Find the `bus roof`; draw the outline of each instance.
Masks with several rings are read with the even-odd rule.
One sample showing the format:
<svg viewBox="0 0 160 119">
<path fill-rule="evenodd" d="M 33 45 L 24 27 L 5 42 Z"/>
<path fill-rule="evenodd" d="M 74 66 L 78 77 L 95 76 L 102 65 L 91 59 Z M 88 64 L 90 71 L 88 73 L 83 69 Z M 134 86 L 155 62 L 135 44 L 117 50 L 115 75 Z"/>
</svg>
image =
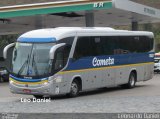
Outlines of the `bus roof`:
<svg viewBox="0 0 160 119">
<path fill-rule="evenodd" d="M 20 36 L 17 41 L 20 42 L 54 42 L 63 38 L 68 37 L 72 37 L 77 35 L 80 36 L 99 36 L 97 35 L 104 36 L 106 35 L 111 36 L 130 35 L 140 35 L 153 36 L 153 34 L 152 32 L 138 31 L 134 31 L 120 30 L 116 30 L 112 28 L 108 27 L 56 27 L 58 28 L 53 28 L 43 29 L 33 30 L 25 33 Z"/>
</svg>

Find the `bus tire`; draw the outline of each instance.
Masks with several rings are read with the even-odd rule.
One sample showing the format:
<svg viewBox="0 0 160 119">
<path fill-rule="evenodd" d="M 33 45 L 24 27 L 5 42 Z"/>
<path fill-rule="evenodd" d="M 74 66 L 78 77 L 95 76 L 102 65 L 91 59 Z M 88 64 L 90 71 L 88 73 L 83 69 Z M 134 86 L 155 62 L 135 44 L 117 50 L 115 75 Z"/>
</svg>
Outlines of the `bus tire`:
<svg viewBox="0 0 160 119">
<path fill-rule="evenodd" d="M 136 81 L 136 74 L 133 72 L 131 72 L 129 78 L 128 83 L 121 86 L 124 88 L 130 89 L 135 87 Z"/>
<path fill-rule="evenodd" d="M 70 93 L 67 95 L 70 97 L 75 97 L 79 95 L 80 88 L 80 84 L 79 83 L 77 80 L 73 80 L 71 84 Z"/>
</svg>

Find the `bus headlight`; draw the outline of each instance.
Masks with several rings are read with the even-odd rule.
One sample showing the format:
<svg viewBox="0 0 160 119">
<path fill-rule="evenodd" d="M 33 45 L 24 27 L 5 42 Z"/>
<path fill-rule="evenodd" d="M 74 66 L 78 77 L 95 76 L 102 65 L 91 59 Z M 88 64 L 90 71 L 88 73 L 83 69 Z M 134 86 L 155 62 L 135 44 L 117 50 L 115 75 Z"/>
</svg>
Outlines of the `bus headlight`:
<svg viewBox="0 0 160 119">
<path fill-rule="evenodd" d="M 54 82 L 55 81 L 58 83 L 62 82 L 63 77 L 61 76 L 57 76 L 54 78 Z"/>
<path fill-rule="evenodd" d="M 46 85 L 50 82 L 44 82 L 43 85 Z"/>
<path fill-rule="evenodd" d="M 11 79 L 10 82 L 10 84 L 13 84 L 14 83 Z"/>
<path fill-rule="evenodd" d="M 48 85 L 50 83 L 48 79 L 49 78 L 45 78 L 41 80 L 42 82 L 41 86 L 42 85 Z"/>
</svg>

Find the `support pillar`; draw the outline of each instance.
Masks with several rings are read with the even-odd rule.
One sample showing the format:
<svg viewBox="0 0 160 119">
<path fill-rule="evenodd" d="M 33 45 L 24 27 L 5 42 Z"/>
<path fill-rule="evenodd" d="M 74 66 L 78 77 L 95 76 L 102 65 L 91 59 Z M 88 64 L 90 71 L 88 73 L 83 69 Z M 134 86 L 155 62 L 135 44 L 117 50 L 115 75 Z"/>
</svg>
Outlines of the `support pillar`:
<svg viewBox="0 0 160 119">
<path fill-rule="evenodd" d="M 94 27 L 94 11 L 90 10 L 91 11 L 86 11 L 85 14 L 85 19 L 86 27 Z"/>
<path fill-rule="evenodd" d="M 132 21 L 132 31 L 137 31 L 138 29 L 138 21 Z"/>
<path fill-rule="evenodd" d="M 43 16 L 39 15 L 36 15 L 35 18 L 35 29 L 40 29 L 44 27 L 43 24 Z"/>
</svg>

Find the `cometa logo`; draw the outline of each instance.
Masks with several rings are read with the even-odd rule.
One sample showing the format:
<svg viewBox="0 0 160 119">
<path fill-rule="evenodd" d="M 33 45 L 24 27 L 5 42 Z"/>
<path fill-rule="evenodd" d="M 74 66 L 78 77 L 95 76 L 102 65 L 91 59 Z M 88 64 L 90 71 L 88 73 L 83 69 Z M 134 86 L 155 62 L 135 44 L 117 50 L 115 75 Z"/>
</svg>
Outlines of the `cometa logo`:
<svg viewBox="0 0 160 119">
<path fill-rule="evenodd" d="M 92 61 L 92 63 L 94 67 L 99 66 L 107 66 L 115 64 L 114 63 L 114 58 L 109 57 L 108 59 L 99 59 L 96 57 L 94 57 Z"/>
</svg>

